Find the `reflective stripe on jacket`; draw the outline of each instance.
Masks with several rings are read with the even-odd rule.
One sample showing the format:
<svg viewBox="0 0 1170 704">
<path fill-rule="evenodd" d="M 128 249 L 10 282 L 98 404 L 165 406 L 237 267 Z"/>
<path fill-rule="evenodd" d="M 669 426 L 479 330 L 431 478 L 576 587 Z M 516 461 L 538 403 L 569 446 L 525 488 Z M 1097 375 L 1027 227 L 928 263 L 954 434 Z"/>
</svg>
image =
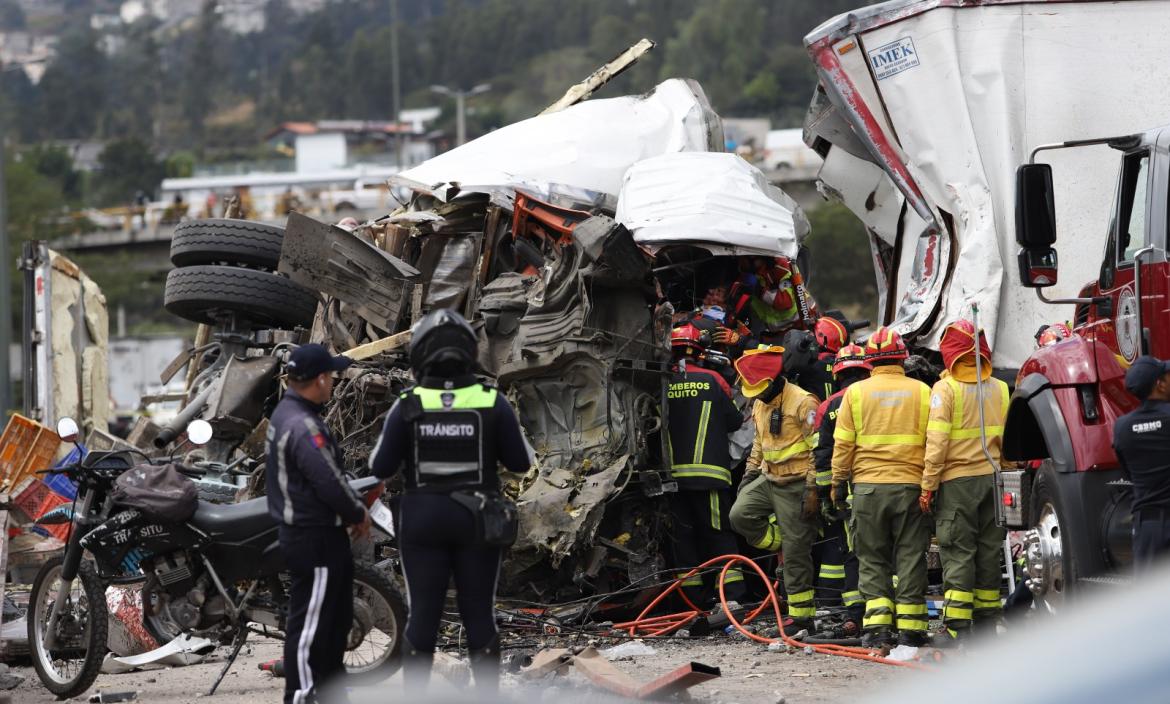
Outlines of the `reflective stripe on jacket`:
<svg viewBox="0 0 1170 704">
<path fill-rule="evenodd" d="M 785 483 L 803 478 L 809 484 L 815 484 L 815 470 L 812 458 L 812 450 L 817 444 L 815 419 L 818 403 L 816 397 L 792 383 L 786 382 L 783 391 L 769 402 L 756 401 L 752 410 L 756 433 L 747 463 L 749 468 L 757 467 L 772 480 Z M 779 433 L 772 433 L 774 411 L 779 411 Z"/>
<path fill-rule="evenodd" d="M 686 489 L 717 489 L 731 486 L 731 462 L 728 434 L 738 429 L 743 423 L 743 416 L 732 400 L 730 388 L 717 372 L 690 363 L 685 373 L 676 370 L 670 379 L 667 392 L 669 429 L 668 444 L 672 476 Z"/>
<path fill-rule="evenodd" d="M 926 436 L 931 394 L 930 388 L 919 381 L 906 377 L 900 365 L 878 365 L 869 378 L 851 385 L 844 394 L 837 416 L 832 463 L 833 482 L 844 481 L 851 477 L 854 482 L 920 484 L 923 469 Z"/>
<path fill-rule="evenodd" d="M 978 389 L 976 383 L 963 383 L 944 371 L 943 378 L 935 384 L 932 390 L 922 488 L 926 490 L 936 490 L 940 483 L 956 478 L 991 474 L 994 470 L 984 454 L 981 440 Z M 984 419 L 988 448 L 997 463 L 1000 459 L 1005 420 L 1011 393 L 1006 383 L 992 377 L 983 382 Z"/>
</svg>

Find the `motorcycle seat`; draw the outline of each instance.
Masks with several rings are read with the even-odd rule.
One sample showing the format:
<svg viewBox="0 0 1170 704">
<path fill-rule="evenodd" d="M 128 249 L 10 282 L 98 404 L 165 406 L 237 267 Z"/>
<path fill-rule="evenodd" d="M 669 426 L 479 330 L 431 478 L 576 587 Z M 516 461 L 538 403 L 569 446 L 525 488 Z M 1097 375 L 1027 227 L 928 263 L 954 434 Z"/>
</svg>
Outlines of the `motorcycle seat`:
<svg viewBox="0 0 1170 704">
<path fill-rule="evenodd" d="M 229 539 L 247 539 L 276 527 L 278 522 L 270 516 L 266 497 L 262 497 L 233 504 L 220 504 L 200 501 L 190 523 L 203 532 Z M 349 481 L 350 486 L 361 495 L 381 481 L 372 476 Z"/>
<path fill-rule="evenodd" d="M 276 527 L 278 523 L 269 515 L 267 498 L 263 497 L 233 504 L 219 504 L 200 501 L 190 523 L 206 533 L 227 538 L 249 538 Z"/>
</svg>

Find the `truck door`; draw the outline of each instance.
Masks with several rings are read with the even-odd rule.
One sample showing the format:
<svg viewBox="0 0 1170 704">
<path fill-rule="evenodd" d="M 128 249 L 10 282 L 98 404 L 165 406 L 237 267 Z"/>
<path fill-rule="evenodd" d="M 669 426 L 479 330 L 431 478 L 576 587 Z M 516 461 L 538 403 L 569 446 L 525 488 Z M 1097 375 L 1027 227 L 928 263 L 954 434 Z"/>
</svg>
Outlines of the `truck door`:
<svg viewBox="0 0 1170 704">
<path fill-rule="evenodd" d="M 1127 154 L 1123 157 L 1107 248 L 1103 260 L 1099 283 L 1100 293 L 1113 301 L 1110 317 L 1101 316 L 1094 321 L 1097 339 L 1107 344 L 1128 362 L 1134 361 L 1141 353 L 1137 292 L 1135 288 L 1135 268 L 1134 255 L 1145 247 L 1150 239 L 1149 226 L 1151 178 L 1151 152 L 1147 147 Z M 1147 301 L 1154 292 L 1146 286 L 1141 293 Z M 1149 255 L 1143 258 L 1143 275 L 1149 268 Z M 1149 307 L 1146 308 L 1144 327 L 1150 327 Z M 1150 276 L 1144 275 L 1141 283 L 1152 282 Z"/>
</svg>

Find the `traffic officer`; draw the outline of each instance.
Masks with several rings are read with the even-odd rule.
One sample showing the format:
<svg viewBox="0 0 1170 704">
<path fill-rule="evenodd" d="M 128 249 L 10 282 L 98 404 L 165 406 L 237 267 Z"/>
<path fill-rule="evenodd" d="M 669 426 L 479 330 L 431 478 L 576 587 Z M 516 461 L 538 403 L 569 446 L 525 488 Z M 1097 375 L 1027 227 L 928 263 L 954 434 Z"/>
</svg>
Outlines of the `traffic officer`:
<svg viewBox="0 0 1170 704">
<path fill-rule="evenodd" d="M 807 380 L 802 380 L 802 386 L 816 395 L 823 401 L 834 395 L 840 387 L 833 370 L 836 364 L 839 350 L 849 343 L 849 330 L 842 321 L 830 315 L 824 315 L 817 319 L 813 333 L 819 350 L 816 364 L 809 374 Z"/>
<path fill-rule="evenodd" d="M 689 323 L 672 329 L 671 346 L 675 362 L 667 391 L 668 431 L 671 472 L 679 491 L 668 494 L 673 526 L 671 537 L 675 562 L 681 579 L 692 568 L 708 559 L 738 552 L 736 536 L 731 532 L 728 514 L 732 504 L 731 481 L 731 462 L 728 435 L 743 424 L 744 417 L 732 400 L 732 391 L 720 374 L 703 366 L 701 332 Z M 739 602 L 744 593 L 743 575 L 739 569 L 730 569 L 724 579 L 726 599 Z M 696 574 L 684 580 L 683 591 L 693 604 L 704 607 L 704 575 Z M 707 581 L 713 585 L 715 574 L 708 574 Z"/>
<path fill-rule="evenodd" d="M 344 673 L 343 659 L 352 613 L 353 560 L 345 525 L 354 526 L 355 533 L 363 534 L 369 529 L 370 519 L 365 505 L 347 482 L 341 468 L 341 455 L 320 416 L 334 389 L 333 374 L 350 366 L 351 360 L 343 356 L 333 356 L 320 344 L 305 344 L 293 351 L 286 365 L 288 389 L 270 417 L 266 447 L 266 489 L 270 514 L 279 523 L 279 541 L 291 579 L 288 616 L 284 645 L 285 681 L 284 704 L 297 704 L 314 701 L 325 684 Z"/>
<path fill-rule="evenodd" d="M 814 575 L 811 551 L 816 535 L 817 496 L 812 451 L 817 442 L 814 426 L 817 402 L 813 395 L 786 380 L 783 375 L 784 354 L 781 347 L 747 351 L 736 363 L 745 397 L 756 399 L 752 412 L 756 433 L 746 467 L 744 483 L 730 513 L 731 526 L 752 545 L 763 550 L 778 550 L 783 533 L 783 578 L 790 620 L 784 624 L 785 634 L 792 635 L 801 630 L 814 631 Z M 770 520 L 774 513 L 776 524 Z"/>
<path fill-rule="evenodd" d="M 849 620 L 859 629 L 863 618 L 864 602 L 858 589 L 858 564 L 852 548 L 852 542 L 843 515 L 824 516 L 820 538 L 814 546 L 813 557 L 818 567 L 816 594 L 818 605 L 830 606 L 840 604 L 846 607 Z M 842 396 L 851 385 L 869 377 L 872 367 L 865 357 L 864 349 L 857 345 L 847 344 L 838 351 L 832 369 L 835 381 L 841 388 L 820 405 L 817 411 L 816 424 L 818 442 L 813 451 L 818 492 L 822 506 L 830 508 L 831 467 L 834 444 L 833 437 Z"/>
<path fill-rule="evenodd" d="M 918 504 L 923 466 L 931 388 L 905 376 L 901 363 L 908 357 L 907 347 L 898 332 L 886 327 L 878 329 L 865 344 L 866 358 L 874 367 L 870 378 L 851 385 L 841 399 L 834 436 L 831 496 L 838 510 L 847 509 L 848 481 L 853 479 L 852 532 L 859 569 L 859 588 L 867 603 L 863 623 L 863 646 L 878 647 L 891 643 L 895 626 L 902 644 L 917 646 L 925 644 L 928 619 L 925 598 L 927 583 L 926 552 L 930 539 L 930 527 Z"/>
<path fill-rule="evenodd" d="M 489 519 L 502 513 L 487 507 L 501 505 L 498 464 L 515 473 L 526 473 L 533 461 L 513 409 L 495 388 L 479 382 L 474 374 L 478 341 L 470 325 L 456 312 L 440 308 L 424 316 L 414 327 L 408 357 L 417 386 L 401 394 L 389 412 L 369 464 L 375 476 L 385 478 L 403 470 L 404 490 L 399 509 L 399 552 L 407 588 L 409 612 L 403 649 L 404 684 L 409 692 L 419 694 L 427 687 L 449 582 L 453 576 L 475 684 L 482 698 L 498 691 L 500 652 L 494 613 L 495 594 L 503 548 L 487 538 Z"/>
<path fill-rule="evenodd" d="M 1133 483 L 1133 546 L 1135 567 L 1139 572 L 1147 570 L 1157 559 L 1170 553 L 1170 363 L 1150 356 L 1141 356 L 1127 371 L 1125 379 L 1126 388 L 1142 402 L 1138 408 L 1118 419 L 1115 424 L 1113 446 L 1118 455 L 1124 475 Z"/>
<path fill-rule="evenodd" d="M 994 472 L 999 463 L 1010 392 L 1006 383 L 991 376 L 991 350 L 981 329 L 977 337 L 972 322 L 960 319 L 944 328 L 939 347 L 946 369 L 932 389 L 920 499 L 922 513 L 934 513 L 943 574 L 945 637 L 958 641 L 971 632 L 972 622 L 993 632 L 1002 610 L 1000 597 L 1001 561 L 1005 531 L 996 524 Z M 990 459 L 984 454 L 982 437 L 985 433 Z M 981 377 L 977 372 L 975 355 L 979 355 Z"/>
</svg>

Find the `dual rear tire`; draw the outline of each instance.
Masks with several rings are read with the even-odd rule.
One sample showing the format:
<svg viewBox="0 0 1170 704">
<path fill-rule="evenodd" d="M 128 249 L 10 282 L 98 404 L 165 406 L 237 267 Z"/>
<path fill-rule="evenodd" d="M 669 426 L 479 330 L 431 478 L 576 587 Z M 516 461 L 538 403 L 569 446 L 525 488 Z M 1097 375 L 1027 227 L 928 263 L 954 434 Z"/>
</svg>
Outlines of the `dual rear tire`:
<svg viewBox="0 0 1170 704">
<path fill-rule="evenodd" d="M 319 300 L 316 293 L 276 272 L 279 262 L 284 228 L 250 221 L 223 219 L 189 220 L 176 227 L 171 244 L 171 261 L 176 267 L 168 273 L 164 296 L 164 306 L 169 313 L 194 322 L 216 325 L 233 321 L 287 329 L 311 326 Z"/>
</svg>

